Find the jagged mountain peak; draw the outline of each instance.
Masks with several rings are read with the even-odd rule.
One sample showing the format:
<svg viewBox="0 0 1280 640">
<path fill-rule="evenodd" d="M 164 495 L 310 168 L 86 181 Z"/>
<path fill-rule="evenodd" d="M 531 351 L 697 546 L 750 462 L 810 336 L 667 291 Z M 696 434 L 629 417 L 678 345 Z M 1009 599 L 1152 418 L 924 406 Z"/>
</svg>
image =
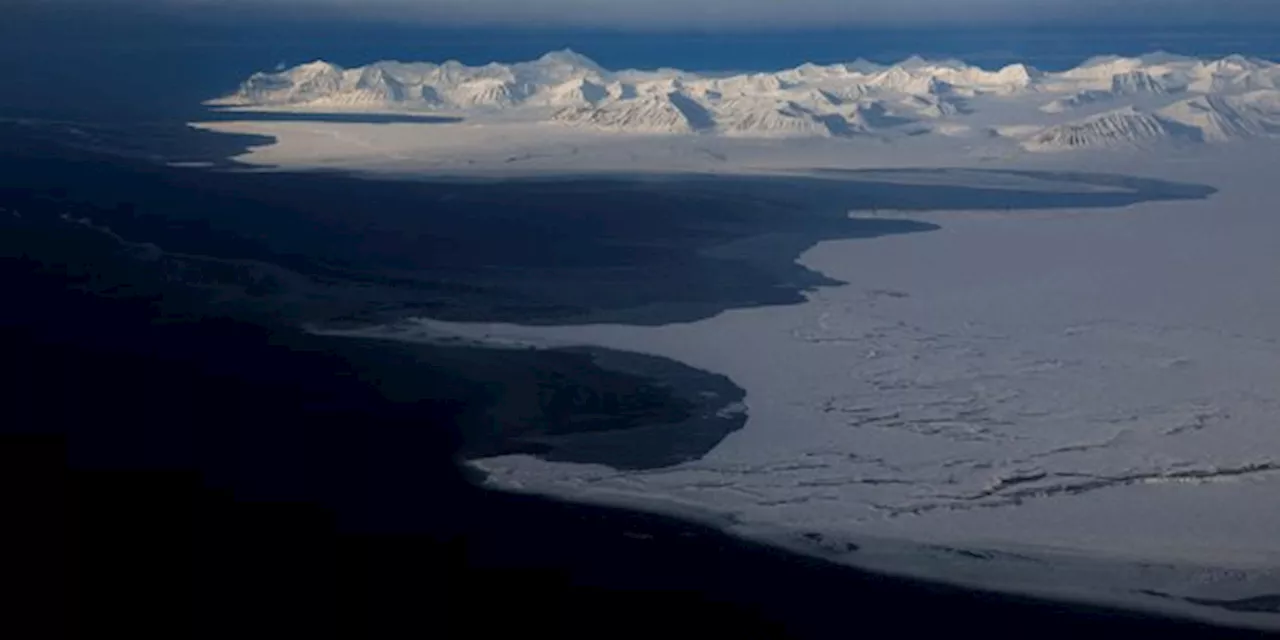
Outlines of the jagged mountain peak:
<svg viewBox="0 0 1280 640">
<path fill-rule="evenodd" d="M 887 135 L 974 127 L 956 120 L 999 104 L 1020 105 L 1035 116 L 1034 125 L 993 125 L 1004 130 L 1040 128 L 1029 144 L 1041 148 L 1079 148 L 1161 138 L 1229 139 L 1280 132 L 1271 116 L 1276 111 L 1266 95 L 1241 103 L 1236 98 L 1247 92 L 1280 89 L 1280 65 L 1240 55 L 1205 61 L 1161 52 L 1136 57 L 1100 56 L 1066 72 L 1045 72 L 1020 62 L 989 69 L 955 60 L 932 60 L 916 55 L 888 67 L 863 60 L 825 65 L 808 63 L 775 72 L 692 73 L 676 69 L 610 71 L 573 49 L 561 49 L 527 62 L 470 66 L 454 60 L 442 63 L 385 61 L 348 69 L 320 60 L 277 71 L 253 74 L 234 94 L 214 102 L 220 105 L 285 109 L 410 110 L 450 111 L 467 118 L 492 116 L 496 111 L 513 112 L 504 121 L 551 121 L 638 132 L 839 136 L 865 132 Z M 1066 123 L 1070 111 L 1112 110 Z M 1150 110 L 1125 110 L 1124 103 L 1138 104 Z M 1196 101 L 1201 94 L 1215 98 Z"/>
<path fill-rule="evenodd" d="M 299 64 L 290 70 L 300 75 L 305 74 L 340 72 L 344 69 L 340 66 L 320 59 L 305 63 Z"/>
<path fill-rule="evenodd" d="M 548 52 L 539 58 L 536 62 L 547 64 L 551 64 L 575 67 L 597 71 L 603 70 L 594 60 L 569 48 Z"/>
<path fill-rule="evenodd" d="M 853 61 L 845 63 L 837 66 L 843 67 L 847 72 L 863 74 L 870 74 L 882 71 L 885 67 L 883 65 L 869 61 L 863 58 L 858 58 Z"/>
<path fill-rule="evenodd" d="M 1111 81 L 1111 91 L 1116 94 L 1123 95 L 1142 93 L 1167 93 L 1167 88 L 1163 82 L 1146 71 L 1138 70 L 1133 70 L 1113 75 Z"/>
</svg>

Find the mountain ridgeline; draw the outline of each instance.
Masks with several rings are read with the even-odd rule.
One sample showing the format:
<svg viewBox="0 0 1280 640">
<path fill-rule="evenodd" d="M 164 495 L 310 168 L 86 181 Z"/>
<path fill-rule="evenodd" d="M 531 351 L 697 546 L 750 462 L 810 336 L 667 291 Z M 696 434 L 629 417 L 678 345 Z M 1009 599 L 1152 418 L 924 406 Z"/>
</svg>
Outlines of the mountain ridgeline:
<svg viewBox="0 0 1280 640">
<path fill-rule="evenodd" d="M 582 55 L 566 50 L 523 63 L 467 66 L 453 60 L 442 64 L 386 61 L 349 69 L 318 61 L 275 72 L 253 74 L 233 94 L 209 101 L 210 105 L 240 109 L 336 112 L 421 112 L 453 114 L 467 119 L 550 124 L 606 132 L 679 135 L 692 134 L 749 137 L 880 137 L 936 135 L 1007 138 L 1032 151 L 1144 145 L 1161 142 L 1200 143 L 1273 136 L 1280 132 L 1280 63 L 1240 56 L 1209 60 L 1158 53 L 1132 58 L 1100 57 L 1063 72 L 1044 72 L 1020 63 L 992 71 L 953 60 L 932 61 L 914 57 L 887 67 L 862 60 L 823 66 L 810 64 L 770 73 L 694 73 L 674 69 L 609 71 Z M 1018 106 L 1026 107 L 1021 121 L 991 122 L 990 112 L 1019 114 Z"/>
</svg>

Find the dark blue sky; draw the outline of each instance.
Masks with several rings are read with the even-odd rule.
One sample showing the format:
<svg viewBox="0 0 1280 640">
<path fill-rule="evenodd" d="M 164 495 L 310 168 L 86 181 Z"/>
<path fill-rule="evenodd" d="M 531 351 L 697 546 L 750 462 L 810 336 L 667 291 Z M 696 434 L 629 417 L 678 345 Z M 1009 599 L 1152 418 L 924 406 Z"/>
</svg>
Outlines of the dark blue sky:
<svg viewBox="0 0 1280 640">
<path fill-rule="evenodd" d="M 1280 1 L 1276 0 L 0 0 L 0 9 L 10 18 L 21 10 L 55 11 L 65 16 L 73 12 L 128 15 L 146 14 L 190 21 L 259 21 L 263 20 L 316 21 L 339 19 L 384 22 L 414 22 L 435 27 L 511 26 L 516 27 L 570 28 L 587 27 L 633 30 L 659 29 L 748 30 L 884 26 L 986 26 L 1007 25 L 1188 26 L 1202 24 L 1280 24 Z"/>
<path fill-rule="evenodd" d="M 322 58 L 348 67 L 385 59 L 436 61 L 457 59 L 470 64 L 530 60 L 552 49 L 572 48 L 611 68 L 672 66 L 696 70 L 772 70 L 807 62 L 834 63 L 862 57 L 889 63 L 917 54 L 932 58 L 958 58 L 993 69 L 1012 62 L 1026 62 L 1045 69 L 1064 69 L 1100 53 L 1130 55 L 1159 50 L 1208 57 L 1239 53 L 1280 60 L 1280 0 L 0 0 L 0 117 L 10 114 L 52 116 L 172 117 L 199 109 L 201 100 L 227 92 L 252 72 Z"/>
</svg>

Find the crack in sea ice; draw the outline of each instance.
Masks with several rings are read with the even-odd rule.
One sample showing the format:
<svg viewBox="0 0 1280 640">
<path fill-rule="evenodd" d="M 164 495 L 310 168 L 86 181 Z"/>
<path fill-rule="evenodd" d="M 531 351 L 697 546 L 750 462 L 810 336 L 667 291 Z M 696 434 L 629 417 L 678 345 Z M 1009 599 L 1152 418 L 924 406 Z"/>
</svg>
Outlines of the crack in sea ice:
<svg viewBox="0 0 1280 640">
<path fill-rule="evenodd" d="M 1023 505 L 1027 500 L 1066 496 L 1075 496 L 1104 489 L 1137 484 L 1191 483 L 1196 484 L 1233 480 L 1245 477 L 1280 472 L 1280 462 L 1264 461 L 1232 467 L 1197 468 L 1177 470 L 1145 471 L 1114 475 L 1104 475 L 1064 472 L 1047 472 L 1037 469 L 1018 470 L 997 478 L 984 489 L 973 493 L 953 495 L 938 495 L 936 501 L 899 506 L 876 504 L 876 508 L 891 516 L 916 515 L 938 510 L 963 510 Z M 1059 479 L 1047 484 L 1036 484 L 1048 479 Z M 1060 481 L 1067 478 L 1081 479 L 1077 481 Z"/>
</svg>

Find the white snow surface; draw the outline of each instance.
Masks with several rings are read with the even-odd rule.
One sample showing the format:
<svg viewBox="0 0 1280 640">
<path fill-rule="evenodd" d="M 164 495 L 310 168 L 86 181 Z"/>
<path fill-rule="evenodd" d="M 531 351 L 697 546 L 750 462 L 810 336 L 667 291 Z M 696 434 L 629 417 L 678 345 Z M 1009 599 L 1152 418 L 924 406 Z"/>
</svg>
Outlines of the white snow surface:
<svg viewBox="0 0 1280 640">
<path fill-rule="evenodd" d="M 732 310 L 703 321 L 657 327 L 602 325 L 545 327 L 419 320 L 334 334 L 407 341 L 466 340 L 507 347 L 591 345 L 668 357 L 727 376 L 746 390 L 747 424 L 702 459 L 666 469 L 632 472 L 511 455 L 474 462 L 497 487 L 703 518 L 734 532 L 855 565 L 976 585 L 1170 611 L 1235 624 L 1280 627 L 1275 615 L 1225 612 L 1142 595 L 1140 589 L 1191 597 L 1234 599 L 1280 592 L 1280 321 L 1280 254 L 1273 245 L 1280 228 L 1271 188 L 1280 147 L 1240 144 L 1204 151 L 1195 158 L 1093 154 L 1090 169 L 1208 183 L 1222 190 L 1210 200 L 1137 204 L 1122 210 L 910 213 L 910 217 L 939 223 L 942 230 L 882 238 L 823 242 L 802 256 L 801 263 L 848 284 L 818 289 L 801 305 Z M 1035 167 L 1044 169 L 1079 168 L 1055 154 Z M 863 547 L 855 553 L 840 551 L 846 541 Z"/>
<path fill-rule="evenodd" d="M 580 54 L 565 50 L 529 62 L 471 67 L 457 62 L 427 63 L 378 62 L 349 70 L 320 60 L 278 72 L 253 74 L 232 94 L 209 102 L 214 105 L 238 109 L 365 112 L 424 111 L 460 115 L 472 121 L 544 123 L 622 133 L 723 135 L 741 137 L 852 137 L 874 135 L 888 139 L 932 133 L 948 136 L 970 122 L 974 113 L 1010 107 L 1042 122 L 1043 131 L 1027 135 L 1029 149 L 1047 151 L 1131 143 L 1147 145 L 1166 138 L 1213 142 L 1245 132 L 1252 137 L 1276 135 L 1275 127 L 1252 126 L 1259 120 L 1279 120 L 1280 64 L 1236 55 L 1215 61 L 1159 53 L 1135 58 L 1099 58 L 1066 72 L 1047 73 L 1019 63 L 992 71 L 953 60 L 937 61 L 911 58 L 889 67 L 859 62 L 822 66 L 810 64 L 782 71 L 728 75 L 688 72 L 674 69 L 609 71 Z M 1159 108 L 1190 99 L 1214 113 L 1207 118 L 1174 118 L 1181 126 L 1109 126 L 1104 133 L 1058 136 L 1059 128 L 1095 127 L 1096 121 L 1077 122 L 1080 109 L 1102 103 L 1108 110 L 1131 109 L 1157 123 Z M 1255 111 L 1244 113 L 1230 107 L 1229 97 L 1252 93 Z M 921 126 L 927 121 L 945 119 L 946 126 Z M 999 121 L 986 126 L 1021 124 Z"/>
<path fill-rule="evenodd" d="M 887 68 L 863 62 L 731 76 L 604 70 L 575 54 L 561 53 L 522 66 L 384 65 L 408 95 L 439 95 L 436 110 L 463 115 L 460 124 L 273 122 L 219 122 L 201 128 L 276 136 L 240 159 L 265 166 L 341 168 L 403 177 L 584 172 L 801 172 L 814 167 L 945 167 L 1106 172 L 1212 185 L 1220 191 L 1206 200 L 1144 203 L 1118 209 L 909 213 L 942 228 L 932 232 L 820 243 L 799 262 L 846 284 L 811 291 L 804 304 L 733 310 L 702 321 L 656 327 L 613 325 L 542 327 L 419 320 L 334 334 L 421 342 L 461 338 L 494 345 L 591 345 L 663 356 L 727 376 L 746 390 L 747 424 L 700 460 L 661 470 L 631 471 L 510 456 L 475 461 L 497 487 L 704 518 L 734 532 L 857 565 L 977 585 L 1157 609 L 1237 624 L 1280 628 L 1280 615 L 1229 611 L 1141 593 L 1228 600 L 1280 594 L 1280 255 L 1275 167 L 1280 166 L 1280 100 L 1275 63 L 1240 57 L 1200 60 L 1169 55 L 1096 59 L 1063 74 L 1017 67 L 996 71 L 913 59 Z M 307 65 L 257 77 L 229 102 L 253 108 L 327 111 L 355 71 Z M 492 96 L 484 108 L 447 106 L 455 96 Z M 888 173 L 866 179 L 942 180 Z M 992 180 L 976 172 L 956 172 L 955 180 Z M 461 90 L 476 81 L 502 90 Z"/>
</svg>

